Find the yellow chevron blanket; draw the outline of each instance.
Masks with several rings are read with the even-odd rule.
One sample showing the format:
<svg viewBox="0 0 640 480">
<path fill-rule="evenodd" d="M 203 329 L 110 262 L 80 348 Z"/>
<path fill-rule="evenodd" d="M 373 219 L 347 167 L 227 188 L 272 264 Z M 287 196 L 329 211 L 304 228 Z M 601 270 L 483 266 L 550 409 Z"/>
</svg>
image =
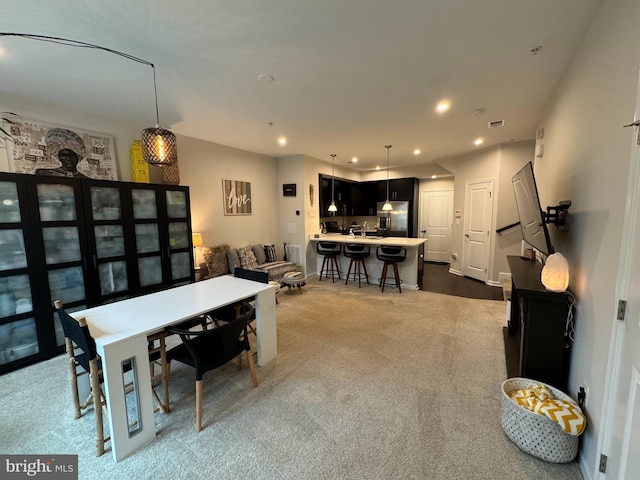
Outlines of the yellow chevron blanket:
<svg viewBox="0 0 640 480">
<path fill-rule="evenodd" d="M 564 432 L 576 436 L 581 435 L 586 426 L 586 418 L 579 406 L 572 402 L 554 398 L 551 392 L 544 385 L 534 384 L 525 389 L 513 391 L 509 393 L 509 397 L 519 405 L 531 411 L 545 416 L 560 425 Z"/>
</svg>

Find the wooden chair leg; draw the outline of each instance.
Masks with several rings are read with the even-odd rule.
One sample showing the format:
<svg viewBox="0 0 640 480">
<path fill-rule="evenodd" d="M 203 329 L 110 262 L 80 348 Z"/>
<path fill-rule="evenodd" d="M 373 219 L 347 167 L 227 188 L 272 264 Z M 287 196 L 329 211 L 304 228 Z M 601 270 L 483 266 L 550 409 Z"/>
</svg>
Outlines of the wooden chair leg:
<svg viewBox="0 0 640 480">
<path fill-rule="evenodd" d="M 335 258 L 332 256 L 330 256 L 329 259 L 329 263 L 331 271 L 332 281 L 332 283 L 335 283 L 335 268 L 334 270 L 335 264 Z"/>
<path fill-rule="evenodd" d="M 90 361 L 90 371 L 91 389 L 92 393 L 96 428 L 96 456 L 102 456 L 104 453 L 104 444 L 105 440 L 103 426 L 102 403 L 102 398 L 97 365 L 97 360 L 95 359 Z"/>
<path fill-rule="evenodd" d="M 73 345 L 70 339 L 65 338 L 66 348 L 68 356 L 68 361 L 70 376 L 70 383 L 74 405 L 74 418 L 76 419 L 80 418 L 81 414 L 81 410 L 80 403 L 78 385 L 78 376 L 76 364 L 73 354 Z"/>
<path fill-rule="evenodd" d="M 253 357 L 251 350 L 247 350 L 246 353 L 247 358 L 249 365 L 251 373 L 251 375 L 254 387 L 258 387 L 258 384 Z"/>
<path fill-rule="evenodd" d="M 363 258 L 362 263 L 364 269 L 365 275 L 365 276 L 367 284 L 369 284 L 368 275 L 368 273 L 366 267 L 366 263 Z"/>
<path fill-rule="evenodd" d="M 348 271 L 346 276 L 345 285 L 349 284 L 348 283 L 349 277 L 351 273 L 352 266 L 354 261 L 354 259 L 351 259 L 349 264 Z M 355 274 L 354 275 L 355 277 Z"/>
<path fill-rule="evenodd" d="M 152 386 L 152 394 L 159 410 L 164 413 L 170 412 L 169 389 L 169 371 L 166 356 L 166 333 L 162 332 L 148 336 L 148 340 L 150 344 L 150 352 L 158 352 L 160 356 L 159 360 L 150 362 L 150 371 Z M 159 379 L 162 387 L 162 397 L 161 399 L 156 390 L 156 384 Z M 156 363 L 159 361 L 160 372 L 156 375 Z M 159 342 L 156 348 L 155 341 Z"/>
<path fill-rule="evenodd" d="M 197 380 L 196 383 L 196 431 L 199 432 L 201 431 L 202 406 L 202 402 L 203 386 L 202 380 Z"/>
<path fill-rule="evenodd" d="M 387 273 L 388 265 L 390 265 L 386 262 L 384 262 L 383 269 L 381 276 L 381 288 L 382 294 L 384 291 Z"/>
<path fill-rule="evenodd" d="M 399 290 L 399 293 L 402 293 L 401 288 L 400 280 L 397 263 L 393 263 L 395 279 L 396 285 Z"/>
</svg>

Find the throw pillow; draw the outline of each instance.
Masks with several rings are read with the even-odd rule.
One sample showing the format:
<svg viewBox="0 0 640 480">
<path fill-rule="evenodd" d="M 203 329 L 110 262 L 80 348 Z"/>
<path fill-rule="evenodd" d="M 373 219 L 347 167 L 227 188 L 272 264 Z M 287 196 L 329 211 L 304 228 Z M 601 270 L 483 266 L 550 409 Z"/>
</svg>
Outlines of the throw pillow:
<svg viewBox="0 0 640 480">
<path fill-rule="evenodd" d="M 252 249 L 257 261 L 258 265 L 260 265 L 266 263 L 266 256 L 265 251 L 263 245 L 259 244 L 255 244 L 257 245 L 252 245 Z"/>
<path fill-rule="evenodd" d="M 268 262 L 273 262 L 277 261 L 277 257 L 275 245 L 273 244 L 271 245 L 265 245 L 264 248 L 267 263 Z"/>
<path fill-rule="evenodd" d="M 230 272 L 233 274 L 235 270 L 235 268 L 241 267 L 238 251 L 237 249 L 230 249 L 227 253 L 228 264 Z"/>
<path fill-rule="evenodd" d="M 258 264 L 255 255 L 251 246 L 242 247 L 238 249 L 238 255 L 240 260 L 240 264 L 242 268 L 246 269 L 250 269 L 257 268 Z"/>
<path fill-rule="evenodd" d="M 225 244 L 217 245 L 203 248 L 203 255 L 207 268 L 209 277 L 215 277 L 227 274 L 229 273 L 229 266 L 227 258 L 227 253 L 229 250 L 229 245 Z"/>
</svg>

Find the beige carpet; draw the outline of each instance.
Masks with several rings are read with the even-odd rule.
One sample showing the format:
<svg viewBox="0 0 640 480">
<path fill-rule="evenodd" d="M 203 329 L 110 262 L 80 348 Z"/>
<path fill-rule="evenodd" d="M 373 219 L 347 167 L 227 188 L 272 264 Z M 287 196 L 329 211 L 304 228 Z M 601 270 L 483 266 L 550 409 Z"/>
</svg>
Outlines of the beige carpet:
<svg viewBox="0 0 640 480">
<path fill-rule="evenodd" d="M 427 292 L 390 290 L 381 295 L 375 286 L 358 286 L 310 280 L 299 295 L 280 292 L 278 309 L 278 360 L 258 370 L 259 388 L 252 388 L 248 367 L 239 372 L 233 366 L 205 375 L 203 432 L 195 433 L 193 371 L 176 363 L 172 368 L 171 389 L 173 411 L 169 415 L 156 414 L 158 439 L 119 464 L 114 462 L 109 448 L 102 458 L 94 457 L 92 412 L 74 422 L 63 356 L 55 359 L 0 377 L 0 453 L 79 454 L 79 479 L 169 479 L 206 478 L 217 479 L 435 479 L 582 479 L 576 463 L 560 465 L 545 463 L 521 451 L 506 438 L 500 427 L 500 385 L 506 375 L 501 329 L 506 308 L 504 302 L 453 297 Z"/>
</svg>

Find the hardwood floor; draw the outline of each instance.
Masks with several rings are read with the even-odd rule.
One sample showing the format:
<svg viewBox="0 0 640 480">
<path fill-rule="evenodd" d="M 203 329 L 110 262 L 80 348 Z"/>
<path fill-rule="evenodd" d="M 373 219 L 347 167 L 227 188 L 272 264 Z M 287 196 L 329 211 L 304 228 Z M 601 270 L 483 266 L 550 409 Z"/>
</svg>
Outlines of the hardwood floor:
<svg viewBox="0 0 640 480">
<path fill-rule="evenodd" d="M 498 300 L 502 301 L 503 297 L 502 288 L 498 287 L 489 286 L 482 282 L 477 280 L 449 273 L 449 264 L 425 262 L 423 280 L 423 290 L 455 296 L 480 299 Z"/>
</svg>

